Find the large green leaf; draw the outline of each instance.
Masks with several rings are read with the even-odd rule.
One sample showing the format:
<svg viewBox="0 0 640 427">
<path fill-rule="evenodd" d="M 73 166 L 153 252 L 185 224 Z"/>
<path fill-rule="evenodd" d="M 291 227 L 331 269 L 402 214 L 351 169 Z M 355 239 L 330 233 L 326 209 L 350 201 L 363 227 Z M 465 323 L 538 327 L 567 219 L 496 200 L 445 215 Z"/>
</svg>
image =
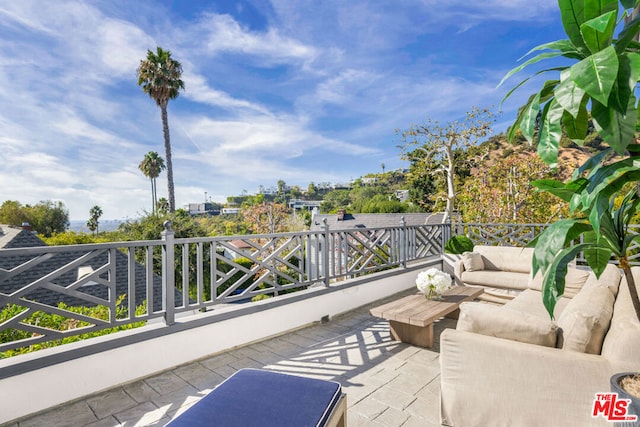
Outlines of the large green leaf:
<svg viewBox="0 0 640 427">
<path fill-rule="evenodd" d="M 588 49 L 582 38 L 580 27 L 585 20 L 584 15 L 584 0 L 558 0 L 563 25 L 565 32 L 577 50 L 584 55 L 588 55 L 589 53 Z"/>
<path fill-rule="evenodd" d="M 535 187 L 540 191 L 547 192 L 556 196 L 565 202 L 569 202 L 575 194 L 578 194 L 588 185 L 589 181 L 582 177 L 581 179 L 565 184 L 558 180 L 548 179 L 537 180 L 531 181 L 531 185 Z"/>
<path fill-rule="evenodd" d="M 585 97 L 586 92 L 575 83 L 570 77 L 570 70 L 566 69 L 561 74 L 560 84 L 555 87 L 554 94 L 557 101 L 564 109 L 575 118 L 578 116 L 582 102 Z"/>
<path fill-rule="evenodd" d="M 612 149 L 611 148 L 607 148 L 597 154 L 590 157 L 578 168 L 574 171 L 572 179 L 575 180 L 583 175 L 587 171 L 594 169 L 596 166 L 600 165 L 603 160 L 611 153 Z"/>
<path fill-rule="evenodd" d="M 537 152 L 543 161 L 552 168 L 556 168 L 560 141 L 562 136 L 562 127 L 561 122 L 564 109 L 554 98 L 546 104 L 542 112 L 541 118 L 542 122 L 541 128 L 539 132 L 539 136 Z"/>
<path fill-rule="evenodd" d="M 542 60 L 557 57 L 563 54 L 560 52 L 546 52 L 538 55 L 528 60 L 522 64 L 514 68 L 507 73 L 502 79 L 498 85 L 499 88 L 508 78 L 517 73 L 529 65 L 536 63 Z"/>
<path fill-rule="evenodd" d="M 571 241 L 577 238 L 579 235 L 592 229 L 590 225 L 583 219 L 570 218 L 556 221 L 552 224 L 538 236 L 532 259 L 532 273 L 534 277 L 540 270 L 545 274 L 559 252 Z"/>
<path fill-rule="evenodd" d="M 608 13 L 613 11 L 617 17 L 618 13 L 618 0 L 578 0 L 584 2 L 584 18 L 585 22 Z"/>
<path fill-rule="evenodd" d="M 621 114 L 613 108 L 608 108 L 597 101 L 593 101 L 592 106 L 592 114 L 594 125 L 602 138 L 609 145 L 619 154 L 623 155 L 628 145 L 633 142 L 635 133 L 636 125 L 638 121 L 638 112 L 635 106 L 636 97 L 630 94 L 628 105 L 625 114 Z"/>
<path fill-rule="evenodd" d="M 562 295 L 564 291 L 566 277 L 568 264 L 572 262 L 580 252 L 589 248 L 592 244 L 584 243 L 560 250 L 555 256 L 553 261 L 545 273 L 543 280 L 542 291 L 543 302 L 551 318 L 554 319 L 554 311 L 557 301 Z"/>
<path fill-rule="evenodd" d="M 562 122 L 566 135 L 575 143 L 582 146 L 588 131 L 589 126 L 588 113 L 586 109 L 586 101 L 584 107 L 580 109 L 577 117 L 574 117 L 565 110 L 562 117 Z"/>
<path fill-rule="evenodd" d="M 615 27 L 617 15 L 617 11 L 612 11 L 596 17 L 587 21 L 581 25 L 581 31 L 584 42 L 592 53 L 595 53 L 600 51 L 611 44 Z"/>
<path fill-rule="evenodd" d="M 626 183 L 640 179 L 640 159 L 636 157 L 631 158 L 626 158 L 605 166 L 595 169 L 589 174 L 588 178 L 590 182 L 582 196 L 582 206 L 591 206 L 595 203 L 597 198 L 605 198 L 609 199 L 613 194 L 621 189 Z"/>
<path fill-rule="evenodd" d="M 616 43 L 616 52 L 620 53 L 624 52 L 627 48 L 630 45 L 640 29 L 640 15 L 638 15 L 629 22 L 627 22 L 624 28 L 620 33 L 618 39 Z"/>
<path fill-rule="evenodd" d="M 640 4 L 640 0 L 620 0 L 620 2 L 626 10 L 627 9 L 631 9 L 636 7 Z"/>
<path fill-rule="evenodd" d="M 596 246 L 592 246 L 584 249 L 584 253 L 585 259 L 598 278 L 599 278 L 611 259 L 612 251 L 608 248 Z"/>
<path fill-rule="evenodd" d="M 571 77 L 579 87 L 586 91 L 588 95 L 602 104 L 607 106 L 609 96 L 612 89 L 617 78 L 618 68 L 618 58 L 612 45 L 594 54 L 575 64 L 571 68 Z"/>
</svg>

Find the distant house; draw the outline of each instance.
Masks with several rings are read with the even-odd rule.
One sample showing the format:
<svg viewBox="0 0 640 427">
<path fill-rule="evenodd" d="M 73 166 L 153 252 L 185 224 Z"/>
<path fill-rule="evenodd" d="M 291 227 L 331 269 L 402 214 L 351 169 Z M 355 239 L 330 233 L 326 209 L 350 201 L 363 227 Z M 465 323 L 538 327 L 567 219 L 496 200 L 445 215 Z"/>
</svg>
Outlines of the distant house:
<svg viewBox="0 0 640 427">
<path fill-rule="evenodd" d="M 244 240 L 235 239 L 229 242 L 229 245 L 233 247 L 233 249 L 226 247 L 224 249 L 224 257 L 232 260 L 246 256 L 245 252 L 251 252 L 254 248 Z"/>
<path fill-rule="evenodd" d="M 96 304 L 73 295 L 81 293 L 107 300 L 110 288 L 105 284 L 108 279 L 109 271 L 96 276 L 96 280 L 90 280 L 78 287 L 70 286 L 108 264 L 108 252 L 104 252 L 91 257 L 90 251 L 77 249 L 45 255 L 17 274 L 12 274 L 11 270 L 23 265 L 35 257 L 28 255 L 15 255 L 9 256 L 1 253 L 3 249 L 37 247 L 48 246 L 29 229 L 0 225 L 0 294 L 9 295 L 36 281 L 49 276 L 49 280 L 44 281 L 20 297 L 51 306 L 56 306 L 61 302 L 71 306 L 92 306 Z M 129 261 L 127 255 L 119 250 L 115 250 L 115 294 L 119 296 L 129 293 Z M 136 306 L 141 305 L 147 298 L 147 280 L 146 267 L 134 261 L 132 278 L 135 284 L 135 294 Z M 151 285 L 153 300 L 153 311 L 162 309 L 162 279 L 152 272 Z M 176 289 L 175 296 L 176 305 L 182 305 L 182 293 Z M 61 274 L 57 274 L 58 270 L 75 262 L 74 266 Z M 88 258 L 83 262 L 76 261 L 84 255 Z M 128 294 L 123 303 L 126 307 L 128 300 Z"/>
<path fill-rule="evenodd" d="M 238 214 L 239 214 L 240 209 L 238 208 L 234 208 L 224 207 L 226 208 L 222 208 L 221 214 L 233 215 Z"/>
<path fill-rule="evenodd" d="M 290 209 L 299 210 L 312 210 L 315 208 L 319 208 L 322 203 L 322 200 L 311 200 L 291 199 L 288 204 Z"/>
</svg>

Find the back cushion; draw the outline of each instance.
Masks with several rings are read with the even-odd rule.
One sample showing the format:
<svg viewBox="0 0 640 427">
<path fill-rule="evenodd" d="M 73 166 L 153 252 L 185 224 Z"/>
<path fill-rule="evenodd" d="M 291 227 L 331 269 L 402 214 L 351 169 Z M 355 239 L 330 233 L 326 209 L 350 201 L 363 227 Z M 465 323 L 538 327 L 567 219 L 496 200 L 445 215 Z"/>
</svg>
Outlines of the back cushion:
<svg viewBox="0 0 640 427">
<path fill-rule="evenodd" d="M 626 280 L 623 279 L 621 283 L 614 307 L 614 312 L 609 330 L 605 338 L 602 348 L 602 355 L 611 361 L 616 362 L 621 365 L 619 369 L 629 371 L 640 371 L 640 325 L 632 303 Z M 640 268 L 635 266 L 632 270 L 637 287 L 640 283 Z"/>
<path fill-rule="evenodd" d="M 566 350 L 595 354 L 600 354 L 605 334 L 609 327 L 613 313 L 614 297 L 610 290 L 604 286 L 592 286 L 581 291 L 570 301 L 562 312 L 557 323 L 561 331 L 558 341 L 558 346 Z"/>
<path fill-rule="evenodd" d="M 485 269 L 492 270 L 497 270 L 515 272 L 528 273 L 531 271 L 531 267 L 533 252 L 533 248 L 510 247 L 502 246 L 483 246 L 479 245 L 474 247 L 474 252 L 482 254 Z"/>
<path fill-rule="evenodd" d="M 585 287 L 600 286 L 606 286 L 613 293 L 614 297 L 617 295 L 620 284 L 622 278 L 622 274 L 620 270 L 617 266 L 609 263 L 601 275 L 600 278 L 596 278 L 595 274 L 593 273 L 588 277 L 584 285 Z"/>
<path fill-rule="evenodd" d="M 565 287 L 563 296 L 569 298 L 573 298 L 582 288 L 586 281 L 591 275 L 596 276 L 589 270 L 587 270 L 570 267 L 567 270 L 567 274 L 565 278 Z M 534 278 L 529 280 L 528 288 L 539 291 L 542 291 L 542 274 L 538 273 Z"/>
</svg>

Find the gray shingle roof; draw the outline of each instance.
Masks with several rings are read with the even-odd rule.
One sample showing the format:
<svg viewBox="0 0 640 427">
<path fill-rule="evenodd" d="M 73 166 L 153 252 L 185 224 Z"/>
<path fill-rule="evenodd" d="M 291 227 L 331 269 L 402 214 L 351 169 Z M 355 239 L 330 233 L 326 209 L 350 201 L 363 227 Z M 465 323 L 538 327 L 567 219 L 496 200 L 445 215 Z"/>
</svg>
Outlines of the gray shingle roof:
<svg viewBox="0 0 640 427">
<path fill-rule="evenodd" d="M 28 284 L 72 262 L 90 251 L 70 251 L 56 253 L 48 259 L 7 280 L 3 280 L 0 274 L 0 292 L 7 294 L 14 292 Z M 0 269 L 10 270 L 34 257 L 27 255 L 14 255 L 2 254 L 1 249 L 48 246 L 31 231 L 4 225 L 0 225 Z M 56 307 L 60 302 L 70 305 L 95 305 L 76 297 L 51 290 L 44 287 L 38 287 L 24 296 L 24 298 Z M 128 260 L 125 254 L 117 249 L 116 253 L 116 292 L 118 296 L 128 293 Z M 146 299 L 146 271 L 144 266 L 136 262 L 134 266 L 135 296 L 137 307 Z M 108 288 L 100 284 L 93 284 L 88 286 L 81 286 L 78 291 L 104 299 L 108 297 Z M 160 310 L 162 306 L 162 297 L 161 278 L 154 273 L 153 278 L 153 285 L 154 311 Z M 82 264 L 85 270 L 96 270 L 106 264 L 108 259 L 108 253 L 104 252 Z M 57 285 L 66 286 L 78 280 L 78 269 L 74 268 L 51 281 Z M 177 289 L 175 295 L 176 305 L 182 305 L 182 294 Z M 99 277 L 107 280 L 106 272 Z M 128 297 L 123 301 L 124 307 L 128 302 Z"/>
</svg>

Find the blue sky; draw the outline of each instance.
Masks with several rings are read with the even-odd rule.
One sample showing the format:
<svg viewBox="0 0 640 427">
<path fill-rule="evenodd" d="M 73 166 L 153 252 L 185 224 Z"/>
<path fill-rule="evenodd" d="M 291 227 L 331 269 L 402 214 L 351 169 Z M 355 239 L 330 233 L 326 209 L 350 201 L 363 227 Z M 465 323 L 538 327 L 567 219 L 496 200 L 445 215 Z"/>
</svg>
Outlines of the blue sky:
<svg viewBox="0 0 640 427">
<path fill-rule="evenodd" d="M 161 46 L 182 63 L 186 91 L 169 104 L 169 112 L 177 206 L 204 200 L 205 193 L 217 202 L 242 192 L 255 193 L 259 185 L 275 186 L 278 180 L 307 189 L 309 182 L 343 183 L 368 173 L 407 167 L 399 158 L 397 130 L 432 119 L 443 122 L 462 119 L 471 106 L 490 107 L 496 113 L 504 93 L 521 79 L 515 78 L 503 87 L 495 88 L 502 77 L 533 46 L 564 37 L 555 0 L 490 0 L 471 4 L 457 0 L 367 0 L 303 0 L 191 1 L 169 0 L 58 1 L 0 0 L 0 201 L 17 200 L 24 204 L 47 200 L 63 200 L 73 220 L 86 218 L 92 205 L 102 206 L 104 219 L 134 218 L 150 208 L 150 184 L 137 167 L 146 152 L 155 151 L 165 157 L 159 108 L 137 85 L 136 70 L 147 49 Z M 504 131 L 531 91 L 525 87 L 504 104 L 494 131 Z M 166 196 L 165 173 L 158 180 L 159 196 Z"/>
</svg>

